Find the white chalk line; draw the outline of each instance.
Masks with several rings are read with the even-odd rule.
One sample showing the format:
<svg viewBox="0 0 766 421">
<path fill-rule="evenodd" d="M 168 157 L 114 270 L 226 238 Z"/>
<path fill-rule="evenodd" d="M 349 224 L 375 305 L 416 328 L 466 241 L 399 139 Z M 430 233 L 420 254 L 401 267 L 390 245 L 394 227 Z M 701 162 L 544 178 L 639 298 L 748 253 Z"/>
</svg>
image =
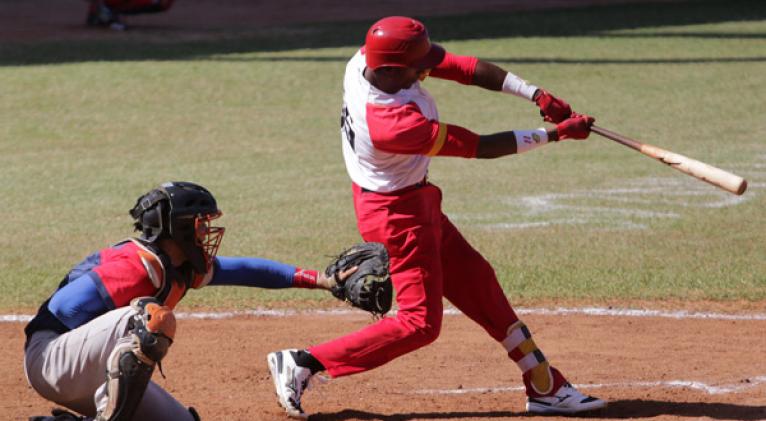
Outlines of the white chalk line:
<svg viewBox="0 0 766 421">
<path fill-rule="evenodd" d="M 526 308 L 520 307 L 514 309 L 518 315 L 566 315 L 579 314 L 591 316 L 626 317 L 648 317 L 678 319 L 738 320 L 747 321 L 766 321 L 766 313 L 727 313 L 705 312 L 693 312 L 682 310 L 659 310 L 595 307 L 567 308 L 563 307 L 553 308 Z M 253 309 L 219 312 L 176 312 L 176 318 L 183 319 L 216 320 L 240 317 L 288 317 L 297 315 L 328 316 L 367 315 L 367 313 L 360 310 L 348 309 L 310 309 L 306 310 L 286 309 Z M 6 314 L 0 316 L 0 322 L 29 322 L 34 315 L 22 314 Z M 458 310 L 453 308 L 444 309 L 444 314 L 450 316 L 463 314 Z"/>
<path fill-rule="evenodd" d="M 517 308 L 516 313 L 522 315 L 563 315 L 580 314 L 599 317 L 603 316 L 618 317 L 649 317 L 679 319 L 739 320 L 751 321 L 766 320 L 766 314 L 755 313 L 751 314 L 726 314 L 722 313 L 654 310 L 588 307 L 580 308 L 560 308 L 555 309 L 543 308 Z M 757 376 L 735 384 L 715 386 L 698 381 L 682 380 L 660 381 L 643 381 L 597 384 L 581 384 L 575 385 L 578 389 L 620 388 L 685 388 L 699 391 L 712 395 L 720 394 L 739 393 L 766 383 L 766 376 Z M 344 316 L 352 314 L 367 315 L 362 311 L 348 309 L 324 309 L 306 310 L 284 309 L 254 309 L 223 312 L 177 312 L 177 318 L 182 319 L 215 320 L 239 317 L 288 317 L 296 315 L 331 316 Z M 511 387 L 463 388 L 455 389 L 426 389 L 413 391 L 417 394 L 453 395 L 462 394 L 499 393 L 523 391 L 524 386 L 513 386 Z M 33 315 L 8 314 L 0 316 L 0 322 L 27 322 L 32 319 Z M 443 314 L 452 316 L 462 314 L 458 309 L 447 308 Z"/>
<path fill-rule="evenodd" d="M 740 205 L 757 197 L 756 190 L 766 187 L 762 179 L 766 174 L 762 171 L 750 171 L 747 175 L 749 179 L 749 192 L 741 196 L 735 196 L 691 179 L 670 177 L 649 177 L 624 181 L 622 185 L 614 188 L 582 190 L 564 193 L 544 193 L 539 195 L 498 197 L 497 202 L 501 209 L 493 212 L 461 214 L 448 214 L 451 219 L 489 229 L 516 230 L 561 225 L 585 225 L 612 226 L 622 230 L 649 229 L 651 221 L 659 219 L 678 219 L 683 217 L 682 209 L 689 208 L 718 209 Z M 760 170 L 766 163 L 754 163 L 745 168 Z"/>
<path fill-rule="evenodd" d="M 582 390 L 595 389 L 641 389 L 645 388 L 688 389 L 699 391 L 711 395 L 731 394 L 744 392 L 750 389 L 757 388 L 766 383 L 766 376 L 757 376 L 748 378 L 734 384 L 718 385 L 711 385 L 700 381 L 684 380 L 654 381 L 644 381 L 624 382 L 597 384 L 574 384 L 575 387 Z M 524 391 L 524 386 L 506 387 L 467 388 L 449 389 L 423 389 L 414 391 L 415 394 L 447 395 L 477 394 L 515 392 Z"/>
</svg>

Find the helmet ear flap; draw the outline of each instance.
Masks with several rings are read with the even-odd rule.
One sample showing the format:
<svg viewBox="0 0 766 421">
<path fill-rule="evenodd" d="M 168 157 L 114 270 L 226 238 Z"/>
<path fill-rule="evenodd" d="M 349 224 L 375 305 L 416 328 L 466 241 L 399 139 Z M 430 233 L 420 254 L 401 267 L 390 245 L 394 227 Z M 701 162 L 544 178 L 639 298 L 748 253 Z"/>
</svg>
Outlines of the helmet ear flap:
<svg viewBox="0 0 766 421">
<path fill-rule="evenodd" d="M 165 230 L 169 228 L 167 222 L 167 211 L 165 201 L 159 201 L 149 208 L 138 210 L 134 209 L 131 213 L 135 217 L 134 229 L 141 232 L 143 237 L 146 241 L 153 242 L 157 240 L 162 235 Z"/>
<path fill-rule="evenodd" d="M 163 221 L 164 204 L 161 200 L 153 207 L 145 211 L 140 218 L 140 222 L 142 226 L 141 230 L 144 238 L 148 241 L 153 242 L 162 235 L 165 228 Z"/>
<path fill-rule="evenodd" d="M 142 237 L 149 242 L 155 242 L 163 233 L 163 232 L 170 229 L 169 219 L 169 212 L 171 207 L 169 203 L 169 195 L 163 190 L 159 189 L 155 189 L 138 198 L 136 203 L 129 213 L 134 219 L 134 230 L 142 232 Z"/>
</svg>

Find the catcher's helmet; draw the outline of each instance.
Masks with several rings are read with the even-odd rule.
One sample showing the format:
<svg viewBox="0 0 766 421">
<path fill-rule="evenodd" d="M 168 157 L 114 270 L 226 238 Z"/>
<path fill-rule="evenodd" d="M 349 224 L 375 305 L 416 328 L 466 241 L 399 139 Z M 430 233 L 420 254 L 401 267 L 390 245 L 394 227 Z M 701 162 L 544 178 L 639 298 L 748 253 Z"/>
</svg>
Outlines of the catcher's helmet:
<svg viewBox="0 0 766 421">
<path fill-rule="evenodd" d="M 444 59 L 445 51 L 440 45 L 431 43 L 425 26 L 419 21 L 411 18 L 398 16 L 391 16 L 379 20 L 370 27 L 367 33 L 365 43 L 365 58 L 367 67 L 374 70 L 380 67 L 409 67 L 421 69 L 429 69 L 435 67 Z"/>
<path fill-rule="evenodd" d="M 221 227 L 211 227 L 210 222 L 222 215 L 212 194 L 202 186 L 188 182 L 166 182 L 138 198 L 136 204 L 129 212 L 134 219 L 134 228 L 142 233 L 141 238 L 149 242 L 155 242 L 159 239 L 166 238 L 174 240 L 184 252 L 194 271 L 202 274 L 208 271 L 216 254 L 225 229 Z"/>
</svg>

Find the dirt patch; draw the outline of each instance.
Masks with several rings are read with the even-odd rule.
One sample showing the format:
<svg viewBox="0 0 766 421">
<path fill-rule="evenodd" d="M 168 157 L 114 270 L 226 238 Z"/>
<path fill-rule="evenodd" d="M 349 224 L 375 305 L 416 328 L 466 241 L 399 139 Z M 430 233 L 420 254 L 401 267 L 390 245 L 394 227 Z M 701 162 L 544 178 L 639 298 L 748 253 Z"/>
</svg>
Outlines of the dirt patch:
<svg viewBox="0 0 766 421">
<path fill-rule="evenodd" d="M 655 420 L 707 419 L 734 420 L 766 420 L 766 320 L 675 319 L 648 317 L 579 316 L 528 315 L 523 317 L 549 359 L 585 392 L 610 400 L 610 405 L 600 416 L 607 419 L 648 418 Z M 504 350 L 471 321 L 461 315 L 446 316 L 441 336 L 435 343 L 370 372 L 336 379 L 307 392 L 303 405 L 315 420 L 487 420 L 524 418 L 524 396 L 517 367 L 506 357 Z M 154 379 L 187 405 L 196 406 L 205 420 L 277 420 L 285 418 L 275 400 L 265 358 L 267 352 L 288 347 L 305 347 L 357 329 L 371 322 L 363 313 L 340 315 L 298 315 L 286 317 L 245 317 L 223 320 L 180 320 L 177 340 L 163 365 L 168 379 Z M 53 406 L 36 395 L 26 383 L 22 369 L 23 324 L 4 323 L 0 325 L 0 336 L 5 344 L 2 351 L 0 412 L 4 419 L 24 419 L 30 415 L 46 413 Z"/>
<path fill-rule="evenodd" d="M 127 36 L 135 37 L 158 30 L 201 36 L 210 32 L 217 33 L 222 30 L 240 31 L 307 22 L 337 22 L 359 20 L 372 20 L 389 15 L 432 16 L 454 15 L 471 12 L 506 12 L 520 10 L 563 8 L 624 3 L 671 2 L 680 0 L 484 0 L 475 1 L 455 0 L 385 0 L 373 1 L 331 0 L 306 1 L 302 0 L 179 0 L 170 11 L 157 14 L 129 16 L 125 20 L 136 29 Z M 20 1 L 14 0 L 0 0 L 0 42 L 54 40 L 59 41 L 126 36 L 118 32 L 84 27 L 87 2 L 52 0 Z"/>
</svg>

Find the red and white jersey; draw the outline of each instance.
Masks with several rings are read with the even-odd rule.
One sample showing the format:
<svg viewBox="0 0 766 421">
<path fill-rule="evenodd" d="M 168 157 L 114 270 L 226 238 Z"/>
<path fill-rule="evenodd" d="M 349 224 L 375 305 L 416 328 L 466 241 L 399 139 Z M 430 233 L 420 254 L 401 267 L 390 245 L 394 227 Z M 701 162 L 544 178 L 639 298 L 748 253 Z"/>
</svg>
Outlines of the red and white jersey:
<svg viewBox="0 0 766 421">
<path fill-rule="evenodd" d="M 344 80 L 344 102 L 341 119 L 341 133 L 344 157 L 348 173 L 354 183 L 367 190 L 378 192 L 391 192 L 421 182 L 426 176 L 431 155 L 474 156 L 479 135 L 457 126 L 440 123 L 436 104 L 431 95 L 416 81 L 411 87 L 391 94 L 379 90 L 366 80 L 363 73 L 366 67 L 363 47 L 354 56 L 347 64 Z M 444 62 L 432 70 L 431 75 L 454 80 L 467 84 L 471 82 L 476 58 L 456 56 L 447 53 Z"/>
</svg>

